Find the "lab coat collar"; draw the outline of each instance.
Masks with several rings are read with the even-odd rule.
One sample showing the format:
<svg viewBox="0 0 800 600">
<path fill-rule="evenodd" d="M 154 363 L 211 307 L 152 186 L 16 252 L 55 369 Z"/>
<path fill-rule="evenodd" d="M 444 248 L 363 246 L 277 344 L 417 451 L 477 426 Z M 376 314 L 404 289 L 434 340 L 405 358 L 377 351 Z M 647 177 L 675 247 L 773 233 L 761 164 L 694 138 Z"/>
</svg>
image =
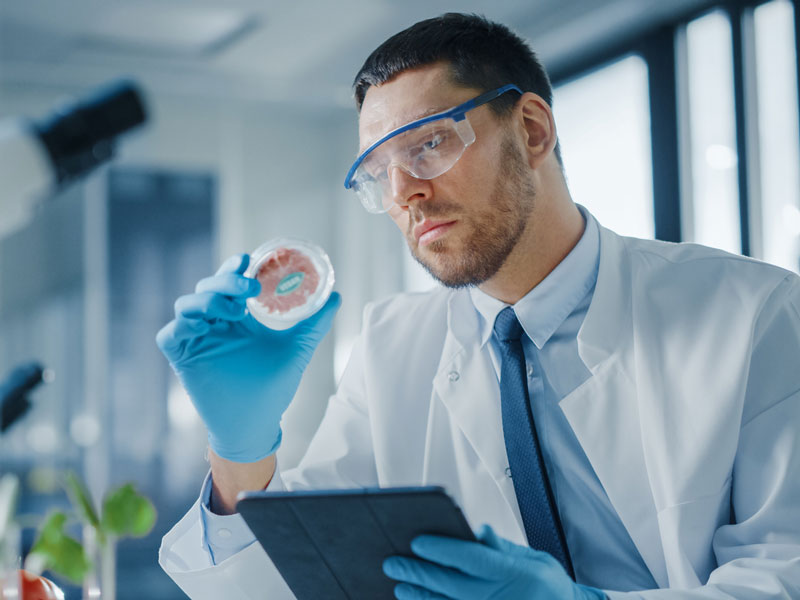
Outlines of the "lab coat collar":
<svg viewBox="0 0 800 600">
<path fill-rule="evenodd" d="M 600 253 L 597 280 L 591 303 L 577 337 L 579 355 L 587 367 L 594 373 L 596 368 L 605 360 L 611 357 L 621 346 L 621 342 L 631 335 L 632 318 L 631 311 L 631 278 L 629 257 L 625 243 L 625 239 L 605 227 L 599 226 L 600 242 Z"/>
</svg>

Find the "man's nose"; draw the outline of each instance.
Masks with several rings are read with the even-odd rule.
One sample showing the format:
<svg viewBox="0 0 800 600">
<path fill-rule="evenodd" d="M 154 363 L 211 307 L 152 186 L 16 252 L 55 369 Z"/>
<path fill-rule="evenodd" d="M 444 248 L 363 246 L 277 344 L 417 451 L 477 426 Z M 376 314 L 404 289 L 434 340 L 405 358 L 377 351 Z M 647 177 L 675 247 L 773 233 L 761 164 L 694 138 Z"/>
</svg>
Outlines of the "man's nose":
<svg viewBox="0 0 800 600">
<path fill-rule="evenodd" d="M 412 202 L 421 200 L 425 200 L 431 197 L 431 181 L 417 178 L 412 175 L 400 165 L 390 165 L 388 169 L 388 177 L 391 188 L 391 199 L 393 204 L 405 209 Z"/>
</svg>

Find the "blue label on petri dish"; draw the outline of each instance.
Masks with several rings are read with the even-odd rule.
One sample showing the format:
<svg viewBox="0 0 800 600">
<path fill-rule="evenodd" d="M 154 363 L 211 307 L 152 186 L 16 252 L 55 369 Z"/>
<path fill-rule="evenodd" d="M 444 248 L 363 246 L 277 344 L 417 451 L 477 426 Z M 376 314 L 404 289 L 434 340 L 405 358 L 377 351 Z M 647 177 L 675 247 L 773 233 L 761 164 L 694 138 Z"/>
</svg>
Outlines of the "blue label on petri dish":
<svg viewBox="0 0 800 600">
<path fill-rule="evenodd" d="M 296 290 L 302 283 L 305 277 L 305 273 L 301 272 L 294 272 L 284 277 L 277 285 L 275 295 L 282 296 L 290 294 Z"/>
</svg>

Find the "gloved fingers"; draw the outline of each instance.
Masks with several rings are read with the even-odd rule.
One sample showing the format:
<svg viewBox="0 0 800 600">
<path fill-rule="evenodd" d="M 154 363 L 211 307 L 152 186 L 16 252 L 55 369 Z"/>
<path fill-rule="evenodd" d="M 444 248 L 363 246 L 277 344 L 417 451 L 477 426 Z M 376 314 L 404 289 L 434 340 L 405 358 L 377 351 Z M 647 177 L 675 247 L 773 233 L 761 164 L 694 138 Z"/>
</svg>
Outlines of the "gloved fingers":
<svg viewBox="0 0 800 600">
<path fill-rule="evenodd" d="M 483 524 L 478 532 L 476 536 L 480 542 L 499 550 L 498 544 L 501 538 L 497 536 L 492 527 L 487 524 Z"/>
<path fill-rule="evenodd" d="M 526 554 L 532 550 L 530 547 L 518 545 L 508 540 L 497 535 L 489 524 L 484 524 L 476 537 L 485 545 L 498 551 L 510 554 Z"/>
<path fill-rule="evenodd" d="M 175 353 L 181 349 L 183 342 L 206 334 L 210 329 L 210 324 L 205 321 L 196 319 L 174 319 L 162 328 L 156 335 L 156 342 L 158 346 L 167 357 L 172 360 L 179 358 Z"/>
<path fill-rule="evenodd" d="M 553 556 L 546 552 L 534 549 L 528 546 L 521 546 L 497 535 L 489 525 L 484 525 L 478 534 L 478 538 L 483 544 L 500 552 L 509 557 L 518 557 L 525 561 L 538 562 L 540 566 L 530 568 L 538 568 L 540 571 L 549 567 L 553 567 L 563 572 L 563 568 Z"/>
<path fill-rule="evenodd" d="M 411 549 L 418 556 L 428 561 L 456 569 L 464 573 L 483 578 L 493 580 L 502 575 L 506 566 L 503 553 L 480 543 L 453 538 L 429 535 L 421 535 L 413 539 L 411 543 Z"/>
<path fill-rule="evenodd" d="M 224 273 L 228 273 L 243 274 L 248 267 L 250 258 L 248 254 L 237 254 L 227 258 L 217 270 L 216 275 L 220 275 Z"/>
<path fill-rule="evenodd" d="M 399 600 L 451 600 L 450 597 L 439 594 L 418 586 L 406 583 L 400 583 L 395 586 L 394 591 L 395 597 Z"/>
<path fill-rule="evenodd" d="M 238 321 L 245 317 L 245 304 L 220 294 L 208 292 L 192 294 L 180 297 L 175 304 L 175 312 L 177 320 L 186 319 L 199 319 L 207 321 L 213 320 Z"/>
<path fill-rule="evenodd" d="M 220 274 L 200 280 L 195 287 L 195 293 L 205 293 L 209 292 L 216 293 L 236 298 L 244 298 L 256 296 L 261 292 L 261 284 L 255 279 L 245 277 L 239 274 L 229 272 Z"/>
<path fill-rule="evenodd" d="M 337 292 L 333 292 L 320 310 L 313 315 L 296 326 L 297 332 L 301 334 L 308 333 L 317 341 L 324 337 L 330 329 L 334 318 L 341 304 L 341 295 Z"/>
<path fill-rule="evenodd" d="M 446 597 L 459 598 L 464 595 L 463 591 L 469 589 L 477 583 L 476 579 L 454 569 L 448 568 L 417 559 L 397 556 L 392 556 L 383 561 L 383 571 L 390 578 L 416 586 Z"/>
</svg>

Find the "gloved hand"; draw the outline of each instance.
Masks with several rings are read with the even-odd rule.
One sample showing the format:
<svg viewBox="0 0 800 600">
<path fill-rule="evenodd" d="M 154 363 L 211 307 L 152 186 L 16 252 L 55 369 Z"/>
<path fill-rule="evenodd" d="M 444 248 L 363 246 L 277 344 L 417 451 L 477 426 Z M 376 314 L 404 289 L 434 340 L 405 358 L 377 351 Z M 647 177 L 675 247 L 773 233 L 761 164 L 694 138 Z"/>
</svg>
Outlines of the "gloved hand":
<svg viewBox="0 0 800 600">
<path fill-rule="evenodd" d="M 607 597 L 601 590 L 574 583 L 558 561 L 547 553 L 520 546 L 499 537 L 487 524 L 478 535 L 479 543 L 428 535 L 419 536 L 413 540 L 411 546 L 414 553 L 424 560 L 397 556 L 387 558 L 383 564 L 385 575 L 402 582 L 395 587 L 395 596 L 401 600 L 443 599 L 479 600 L 601 600 Z"/>
<path fill-rule="evenodd" d="M 249 263 L 249 256 L 245 254 L 230 257 L 214 276 L 201 280 L 192 294 L 180 297 L 175 304 L 176 317 L 157 333 L 156 343 L 168 359 L 189 395 L 208 430 L 209 444 L 218 456 L 236 462 L 254 462 L 276 452 L 281 440 L 280 419 L 295 394 L 303 373 L 320 341 L 329 330 L 341 301 L 339 294 L 333 293 L 322 309 L 307 319 L 284 331 L 271 330 L 258 322 L 246 310 L 246 298 L 260 294 L 259 281 L 242 276 Z"/>
</svg>

